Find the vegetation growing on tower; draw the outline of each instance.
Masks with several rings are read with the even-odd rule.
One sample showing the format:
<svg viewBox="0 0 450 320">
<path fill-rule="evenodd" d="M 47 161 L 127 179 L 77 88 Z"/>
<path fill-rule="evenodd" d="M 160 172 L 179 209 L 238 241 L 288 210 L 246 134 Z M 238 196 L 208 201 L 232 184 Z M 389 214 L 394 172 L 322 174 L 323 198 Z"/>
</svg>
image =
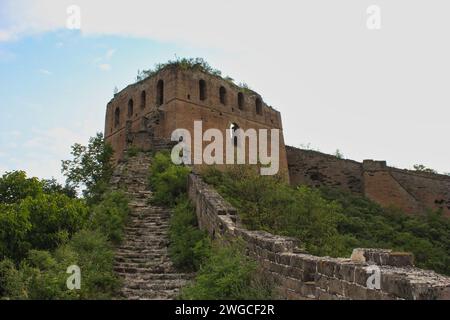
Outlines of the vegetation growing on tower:
<svg viewBox="0 0 450 320">
<path fill-rule="evenodd" d="M 136 82 L 139 82 L 154 76 L 160 72 L 164 69 L 169 68 L 178 68 L 182 70 L 200 71 L 216 77 L 220 77 L 222 78 L 231 84 L 238 87 L 243 91 L 249 93 L 254 93 L 246 83 L 235 84 L 234 79 L 228 76 L 223 76 L 221 71 L 211 66 L 207 61 L 202 58 L 180 58 L 178 57 L 174 60 L 170 60 L 164 63 L 157 63 L 152 69 L 142 70 L 138 70 L 138 73 L 136 77 Z"/>
</svg>

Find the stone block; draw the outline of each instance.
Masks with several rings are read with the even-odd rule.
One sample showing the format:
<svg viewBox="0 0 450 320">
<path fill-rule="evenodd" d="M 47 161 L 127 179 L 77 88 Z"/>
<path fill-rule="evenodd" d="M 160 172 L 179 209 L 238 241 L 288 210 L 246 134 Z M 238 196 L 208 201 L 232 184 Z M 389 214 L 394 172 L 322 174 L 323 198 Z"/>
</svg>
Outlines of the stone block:
<svg viewBox="0 0 450 320">
<path fill-rule="evenodd" d="M 339 262 L 334 259 L 330 258 L 323 258 L 317 262 L 317 272 L 327 276 L 330 277 L 334 277 L 336 268 L 337 268 L 338 263 Z"/>
<path fill-rule="evenodd" d="M 339 279 L 344 280 L 350 282 L 354 282 L 355 280 L 355 269 L 356 267 L 354 263 L 341 263 L 336 265 L 335 273 L 335 277 Z"/>
<path fill-rule="evenodd" d="M 393 252 L 392 250 L 380 249 L 357 248 L 354 249 L 351 257 L 352 261 L 363 263 L 373 264 L 381 266 L 386 265 L 394 266 L 398 267 L 413 266 L 414 262 L 414 258 L 411 253 L 401 252 Z"/>
</svg>

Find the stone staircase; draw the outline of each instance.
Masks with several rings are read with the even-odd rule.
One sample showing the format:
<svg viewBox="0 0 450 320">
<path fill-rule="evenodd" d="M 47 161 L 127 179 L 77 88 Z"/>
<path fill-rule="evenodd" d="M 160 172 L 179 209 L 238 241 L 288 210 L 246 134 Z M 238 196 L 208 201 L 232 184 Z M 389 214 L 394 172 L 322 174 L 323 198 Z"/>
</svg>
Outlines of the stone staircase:
<svg viewBox="0 0 450 320">
<path fill-rule="evenodd" d="M 123 298 L 132 300 L 149 299 L 173 299 L 177 297 L 181 288 L 191 279 L 191 274 L 178 273 L 174 268 L 168 256 L 168 233 L 170 214 L 170 209 L 158 207 L 147 204 L 152 194 L 148 187 L 148 174 L 152 156 L 142 153 L 118 165 L 115 170 L 112 180 L 113 188 L 123 190 L 129 197 L 131 210 L 128 223 L 125 229 L 125 235 L 122 244 L 116 250 L 114 271 L 123 279 L 123 286 L 121 293 Z"/>
</svg>

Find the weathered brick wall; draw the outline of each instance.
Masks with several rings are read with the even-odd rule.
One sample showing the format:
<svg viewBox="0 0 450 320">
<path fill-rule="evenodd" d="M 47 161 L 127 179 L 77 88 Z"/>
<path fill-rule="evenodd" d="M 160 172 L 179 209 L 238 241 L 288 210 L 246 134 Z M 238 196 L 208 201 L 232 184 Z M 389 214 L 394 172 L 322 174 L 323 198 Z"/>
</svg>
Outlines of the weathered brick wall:
<svg viewBox="0 0 450 320">
<path fill-rule="evenodd" d="M 341 258 L 319 257 L 300 252 L 295 239 L 274 235 L 261 231 L 250 231 L 246 229 L 239 223 L 236 210 L 227 202 L 210 186 L 203 182 L 199 176 L 191 174 L 188 180 L 188 189 L 189 197 L 195 206 L 200 228 L 206 230 L 214 238 L 240 237 L 245 241 L 248 253 L 258 261 L 266 273 L 276 284 L 278 292 L 282 298 L 289 299 L 450 299 L 450 278 L 428 271 L 413 267 L 412 255 L 405 253 L 396 253 L 388 250 L 372 249 L 355 249 L 351 258 Z M 373 273 L 373 266 L 379 267 L 380 277 L 380 289 L 367 288 L 367 281 Z"/>
<path fill-rule="evenodd" d="M 105 122 L 105 137 L 115 151 L 117 160 L 122 159 L 124 151 L 130 146 L 136 146 L 145 150 L 152 149 L 152 145 L 160 140 L 168 140 L 175 129 L 186 129 L 191 132 L 192 140 L 192 147 L 194 147 L 194 121 L 202 121 L 203 127 L 203 132 L 211 128 L 218 129 L 223 133 L 224 141 L 227 137 L 226 131 L 233 123 L 243 130 L 252 129 L 280 129 L 279 159 L 280 169 L 288 180 L 286 154 L 280 113 L 266 104 L 258 93 L 250 90 L 245 90 L 222 78 L 198 71 L 186 70 L 173 67 L 164 69 L 155 76 L 129 86 L 119 93 L 108 103 Z M 164 102 L 160 105 L 157 98 L 157 84 L 159 80 L 164 81 Z M 205 98 L 201 100 L 199 83 L 202 79 L 205 84 Z M 225 104 L 221 103 L 219 91 L 222 86 L 226 91 Z M 115 125 L 115 111 L 120 110 L 120 118 L 119 125 Z M 133 103 L 133 115 L 128 114 L 128 105 L 131 99 Z M 257 113 L 256 106 L 257 99 L 261 100 L 261 112 Z M 242 106 L 238 105 L 238 94 L 242 94 Z M 141 104 L 143 92 L 145 95 L 145 105 Z M 203 141 L 203 148 L 210 143 Z"/>
<path fill-rule="evenodd" d="M 125 152 L 131 145 L 146 151 L 151 150 L 155 140 L 162 140 L 171 136 L 165 137 L 162 126 L 164 119 L 164 111 L 162 107 L 170 108 L 175 102 L 176 85 L 177 73 L 171 69 L 164 69 L 155 77 L 149 78 L 134 84 L 130 85 L 115 95 L 113 99 L 108 103 L 106 110 L 104 135 L 107 142 L 110 143 L 115 153 L 115 160 L 122 160 Z M 157 89 L 157 84 L 160 79 L 164 82 L 163 99 L 163 103 L 161 106 L 158 100 Z M 115 123 L 115 115 L 118 110 L 120 114 L 118 124 Z M 132 100 L 133 108 L 131 115 L 129 112 L 129 104 Z"/>
<path fill-rule="evenodd" d="M 355 161 L 340 159 L 334 156 L 311 150 L 305 150 L 287 146 L 287 156 L 290 179 L 292 185 L 298 185 L 302 184 L 316 187 L 321 186 L 337 187 L 349 191 L 362 194 L 363 190 L 362 171 L 361 163 Z"/>
<path fill-rule="evenodd" d="M 393 178 L 407 190 L 409 194 L 413 195 L 416 200 L 426 207 L 431 208 L 441 208 L 446 216 L 450 217 L 450 176 L 416 172 L 408 170 L 404 170 L 393 168 L 391 168 L 390 172 Z"/>
<path fill-rule="evenodd" d="M 321 186 L 337 187 L 355 193 L 363 195 L 385 207 L 392 206 L 399 208 L 408 213 L 420 213 L 428 209 L 442 209 L 444 214 L 450 217 L 450 176 L 399 169 L 387 166 L 385 161 L 364 160 L 363 163 L 350 160 L 342 159 L 315 151 L 305 150 L 287 146 L 287 159 L 291 185 L 298 185 L 303 184 L 316 187 Z"/>
</svg>

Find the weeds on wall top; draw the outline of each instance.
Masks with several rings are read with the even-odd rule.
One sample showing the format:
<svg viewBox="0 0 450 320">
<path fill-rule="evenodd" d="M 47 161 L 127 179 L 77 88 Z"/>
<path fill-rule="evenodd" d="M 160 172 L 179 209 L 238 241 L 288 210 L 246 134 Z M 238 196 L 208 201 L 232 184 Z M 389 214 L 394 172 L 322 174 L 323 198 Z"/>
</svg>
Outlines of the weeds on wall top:
<svg viewBox="0 0 450 320">
<path fill-rule="evenodd" d="M 246 83 L 235 84 L 234 79 L 228 76 L 223 77 L 221 71 L 217 69 L 212 67 L 209 63 L 202 58 L 182 58 L 176 57 L 176 60 L 170 60 L 165 63 L 159 63 L 155 65 L 153 69 L 143 70 L 139 70 L 136 78 L 136 82 L 139 82 L 154 76 L 164 69 L 170 67 L 174 67 L 179 68 L 183 70 L 191 70 L 200 71 L 209 74 L 213 76 L 220 77 L 231 84 L 237 86 L 246 92 L 254 93 Z"/>
</svg>

